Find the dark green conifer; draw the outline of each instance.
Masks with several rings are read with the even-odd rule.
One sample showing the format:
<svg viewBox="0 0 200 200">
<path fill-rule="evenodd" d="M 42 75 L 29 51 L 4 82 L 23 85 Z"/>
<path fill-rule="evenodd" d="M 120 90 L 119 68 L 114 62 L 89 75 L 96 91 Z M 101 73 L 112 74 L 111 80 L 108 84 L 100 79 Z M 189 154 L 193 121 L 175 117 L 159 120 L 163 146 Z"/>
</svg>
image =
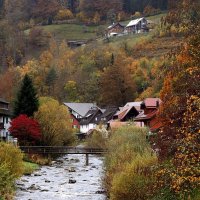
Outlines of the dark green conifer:
<svg viewBox="0 0 200 200">
<path fill-rule="evenodd" d="M 36 112 L 38 109 L 39 103 L 36 91 L 33 85 L 31 78 L 27 75 L 25 75 L 20 88 L 17 94 L 17 97 L 15 101 L 14 108 L 14 116 L 16 117 L 20 115 L 21 114 L 25 114 L 30 117 L 33 116 L 34 112 Z"/>
</svg>

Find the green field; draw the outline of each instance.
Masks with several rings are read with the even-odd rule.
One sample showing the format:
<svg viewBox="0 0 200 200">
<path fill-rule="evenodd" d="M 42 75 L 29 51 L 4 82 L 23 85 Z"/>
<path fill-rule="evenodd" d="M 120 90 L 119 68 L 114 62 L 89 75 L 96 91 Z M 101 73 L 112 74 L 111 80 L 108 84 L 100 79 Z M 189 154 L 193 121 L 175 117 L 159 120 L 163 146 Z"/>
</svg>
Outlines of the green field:
<svg viewBox="0 0 200 200">
<path fill-rule="evenodd" d="M 43 29 L 53 34 L 56 38 L 60 40 L 64 39 L 69 40 L 85 40 L 94 39 L 98 36 L 96 36 L 97 29 L 98 31 L 99 26 L 91 26 L 87 27 L 83 25 L 69 24 L 64 24 L 60 25 L 53 25 L 43 26 Z"/>
</svg>

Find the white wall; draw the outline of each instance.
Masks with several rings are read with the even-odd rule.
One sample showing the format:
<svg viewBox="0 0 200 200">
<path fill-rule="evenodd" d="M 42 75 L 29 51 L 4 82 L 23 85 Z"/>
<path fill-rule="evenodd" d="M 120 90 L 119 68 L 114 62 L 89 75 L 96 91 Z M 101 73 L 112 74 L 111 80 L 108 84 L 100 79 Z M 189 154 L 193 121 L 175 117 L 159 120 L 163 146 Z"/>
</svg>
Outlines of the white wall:
<svg viewBox="0 0 200 200">
<path fill-rule="evenodd" d="M 3 117 L 1 115 L 0 119 L 0 123 L 3 123 L 3 118 L 4 118 L 4 128 L 6 129 L 0 130 L 0 137 L 5 137 L 10 135 L 9 129 L 10 127 L 11 118 L 9 117 Z"/>
<path fill-rule="evenodd" d="M 81 125 L 80 128 L 80 132 L 82 133 L 86 133 L 90 130 L 96 128 L 96 124 L 90 124 L 88 125 Z"/>
</svg>

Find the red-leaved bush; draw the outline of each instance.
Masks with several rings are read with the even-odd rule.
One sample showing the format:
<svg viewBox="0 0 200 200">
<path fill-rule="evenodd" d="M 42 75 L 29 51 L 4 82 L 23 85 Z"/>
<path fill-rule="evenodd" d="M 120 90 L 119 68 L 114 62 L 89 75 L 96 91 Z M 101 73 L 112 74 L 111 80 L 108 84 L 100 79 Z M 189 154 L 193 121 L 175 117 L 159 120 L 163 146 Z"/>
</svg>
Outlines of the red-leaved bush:
<svg viewBox="0 0 200 200">
<path fill-rule="evenodd" d="M 9 130 L 12 136 L 16 138 L 18 138 L 19 143 L 22 144 L 35 144 L 35 142 L 40 140 L 41 136 L 39 123 L 35 120 L 30 118 L 29 119 L 27 115 L 23 115 L 23 114 L 19 116 L 11 121 L 11 126 Z"/>
</svg>

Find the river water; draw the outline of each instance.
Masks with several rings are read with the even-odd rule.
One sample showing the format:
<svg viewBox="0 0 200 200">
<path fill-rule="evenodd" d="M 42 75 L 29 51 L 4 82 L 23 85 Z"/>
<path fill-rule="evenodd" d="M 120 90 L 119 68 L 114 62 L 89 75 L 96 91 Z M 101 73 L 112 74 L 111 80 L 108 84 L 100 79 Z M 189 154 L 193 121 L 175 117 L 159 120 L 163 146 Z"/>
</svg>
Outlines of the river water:
<svg viewBox="0 0 200 200">
<path fill-rule="evenodd" d="M 105 200 L 106 198 L 102 184 L 102 178 L 104 173 L 103 164 L 103 158 L 91 155 L 89 155 L 89 166 L 85 166 L 85 155 L 67 155 L 61 158 L 60 158 L 53 162 L 52 166 L 44 166 L 39 170 L 35 172 L 29 176 L 24 176 L 16 182 L 17 188 L 15 200 Z"/>
</svg>

